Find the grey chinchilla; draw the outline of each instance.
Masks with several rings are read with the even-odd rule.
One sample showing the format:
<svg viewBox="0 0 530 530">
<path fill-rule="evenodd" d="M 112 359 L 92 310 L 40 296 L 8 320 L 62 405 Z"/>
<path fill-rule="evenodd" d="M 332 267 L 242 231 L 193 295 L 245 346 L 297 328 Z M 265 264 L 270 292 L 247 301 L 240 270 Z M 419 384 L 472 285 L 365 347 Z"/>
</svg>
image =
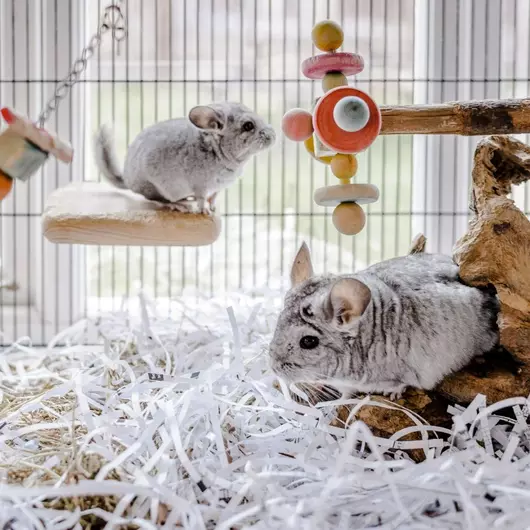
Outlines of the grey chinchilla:
<svg viewBox="0 0 530 530">
<path fill-rule="evenodd" d="M 242 104 L 227 101 L 193 107 L 186 118 L 172 119 L 157 123 L 142 130 L 129 146 L 123 170 L 119 167 L 114 150 L 112 135 L 107 127 L 101 127 L 95 137 L 95 156 L 99 168 L 108 181 L 118 188 L 127 189 L 179 211 L 209 213 L 214 209 L 214 200 L 218 192 L 232 184 L 241 174 L 245 163 L 255 154 L 270 147 L 275 141 L 275 131 L 264 119 Z"/>
<path fill-rule="evenodd" d="M 294 261 L 291 272 L 292 287 L 287 293 L 269 349 L 271 367 L 276 374 L 288 382 L 333 386 L 344 395 L 360 392 L 389 394 L 396 398 L 408 387 L 431 390 L 446 376 L 464 367 L 477 356 L 486 356 L 500 348 L 497 321 L 499 302 L 494 288 L 476 288 L 464 284 L 459 277 L 459 268 L 450 256 L 424 253 L 424 242 L 420 239 L 407 255 L 384 261 L 355 274 L 337 275 L 315 275 L 308 246 L 302 245 Z"/>
</svg>

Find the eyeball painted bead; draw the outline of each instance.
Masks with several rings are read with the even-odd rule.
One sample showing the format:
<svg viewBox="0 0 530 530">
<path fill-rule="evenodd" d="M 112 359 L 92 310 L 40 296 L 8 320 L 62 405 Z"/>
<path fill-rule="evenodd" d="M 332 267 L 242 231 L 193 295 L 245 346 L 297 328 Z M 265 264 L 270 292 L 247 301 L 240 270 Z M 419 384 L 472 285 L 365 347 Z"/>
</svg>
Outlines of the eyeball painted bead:
<svg viewBox="0 0 530 530">
<path fill-rule="evenodd" d="M 356 96 L 346 96 L 338 101 L 334 109 L 333 114 L 336 124 L 342 129 L 348 132 L 357 132 L 364 128 L 367 124 L 370 118 L 370 112 L 368 106 L 364 100 Z"/>
<path fill-rule="evenodd" d="M 366 218 L 365 214 L 361 206 L 353 202 L 351 203 L 340 203 L 335 209 L 332 216 L 332 220 L 335 227 L 339 232 L 345 235 L 355 235 L 361 232 L 365 226 Z"/>
<path fill-rule="evenodd" d="M 337 178 L 342 179 L 348 179 L 352 177 L 356 174 L 358 165 L 357 160 L 355 156 L 351 154 L 337 154 L 332 158 L 330 166 L 333 173 Z"/>
<path fill-rule="evenodd" d="M 325 20 L 318 23 L 313 27 L 311 35 L 314 45 L 319 49 L 326 52 L 337 50 L 342 45 L 344 38 L 344 34 L 342 28 L 336 23 L 330 20 Z"/>
<path fill-rule="evenodd" d="M 347 86 L 348 82 L 346 76 L 341 72 L 330 72 L 326 73 L 322 81 L 322 87 L 324 92 L 328 91 L 339 86 Z"/>
<path fill-rule="evenodd" d="M 344 86 L 332 89 L 319 98 L 313 110 L 313 125 L 315 134 L 326 148 L 336 153 L 354 154 L 362 152 L 376 140 L 381 128 L 381 112 L 373 99 L 365 92 L 349 86 Z M 334 115 L 335 108 L 342 99 L 352 96 L 362 99 L 369 109 L 369 121 L 363 129 L 355 132 L 347 132 L 337 124 Z"/>
<path fill-rule="evenodd" d="M 293 141 L 304 141 L 311 137 L 313 133 L 313 126 L 311 113 L 304 109 L 296 108 L 287 112 L 283 117 L 281 127 L 282 125 L 282 130 L 286 137 Z"/>
</svg>

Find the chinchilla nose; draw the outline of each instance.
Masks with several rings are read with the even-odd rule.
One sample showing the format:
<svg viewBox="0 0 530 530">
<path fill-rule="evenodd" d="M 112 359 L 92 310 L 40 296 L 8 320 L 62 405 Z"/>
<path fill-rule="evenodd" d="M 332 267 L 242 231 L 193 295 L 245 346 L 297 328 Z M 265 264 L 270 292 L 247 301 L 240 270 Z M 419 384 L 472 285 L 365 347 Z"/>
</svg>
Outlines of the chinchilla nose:
<svg viewBox="0 0 530 530">
<path fill-rule="evenodd" d="M 260 131 L 260 138 L 270 146 L 271 145 L 275 142 L 276 138 L 276 133 L 273 127 L 271 126 L 267 126 Z"/>
</svg>

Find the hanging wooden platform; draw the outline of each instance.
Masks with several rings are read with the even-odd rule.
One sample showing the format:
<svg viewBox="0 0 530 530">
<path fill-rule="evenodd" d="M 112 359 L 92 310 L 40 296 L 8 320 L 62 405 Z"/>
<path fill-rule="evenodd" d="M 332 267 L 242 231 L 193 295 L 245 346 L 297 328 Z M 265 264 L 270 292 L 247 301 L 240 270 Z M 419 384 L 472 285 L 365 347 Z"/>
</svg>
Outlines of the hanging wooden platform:
<svg viewBox="0 0 530 530">
<path fill-rule="evenodd" d="M 147 246 L 200 246 L 212 244 L 218 237 L 221 231 L 221 220 L 217 215 L 211 216 L 170 211 L 131 192 L 114 188 L 104 183 L 90 182 L 80 182 L 57 190 L 48 197 L 46 207 L 42 217 L 43 235 L 51 242 L 61 244 Z"/>
</svg>

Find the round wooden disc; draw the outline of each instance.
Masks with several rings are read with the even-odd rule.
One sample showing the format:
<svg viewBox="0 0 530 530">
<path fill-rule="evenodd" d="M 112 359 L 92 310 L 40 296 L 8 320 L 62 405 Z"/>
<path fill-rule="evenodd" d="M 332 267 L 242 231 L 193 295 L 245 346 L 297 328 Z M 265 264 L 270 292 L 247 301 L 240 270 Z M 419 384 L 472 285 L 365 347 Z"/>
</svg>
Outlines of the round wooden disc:
<svg viewBox="0 0 530 530">
<path fill-rule="evenodd" d="M 366 204 L 376 202 L 379 197 L 379 190 L 375 185 L 367 184 L 342 184 L 340 185 L 328 186 L 316 189 L 314 193 L 314 201 L 319 205 L 329 207 L 333 207 L 346 202 L 355 202 L 359 204 Z"/>
<path fill-rule="evenodd" d="M 361 72 L 364 68 L 364 62 L 362 57 L 358 54 L 343 52 L 332 52 L 314 56 L 304 60 L 301 65 L 301 70 L 304 76 L 310 79 L 322 79 L 328 72 L 340 72 L 347 76 L 354 75 Z"/>
<path fill-rule="evenodd" d="M 364 92 L 349 86 L 333 88 L 321 97 L 315 107 L 313 114 L 313 128 L 323 144 L 331 150 L 336 152 L 352 154 L 361 152 L 370 146 L 377 137 L 381 128 L 381 114 L 379 108 L 370 96 Z M 355 132 L 347 132 L 338 126 L 333 116 L 335 105 L 345 96 L 357 96 L 367 103 L 370 114 L 370 119 L 364 128 Z"/>
</svg>

